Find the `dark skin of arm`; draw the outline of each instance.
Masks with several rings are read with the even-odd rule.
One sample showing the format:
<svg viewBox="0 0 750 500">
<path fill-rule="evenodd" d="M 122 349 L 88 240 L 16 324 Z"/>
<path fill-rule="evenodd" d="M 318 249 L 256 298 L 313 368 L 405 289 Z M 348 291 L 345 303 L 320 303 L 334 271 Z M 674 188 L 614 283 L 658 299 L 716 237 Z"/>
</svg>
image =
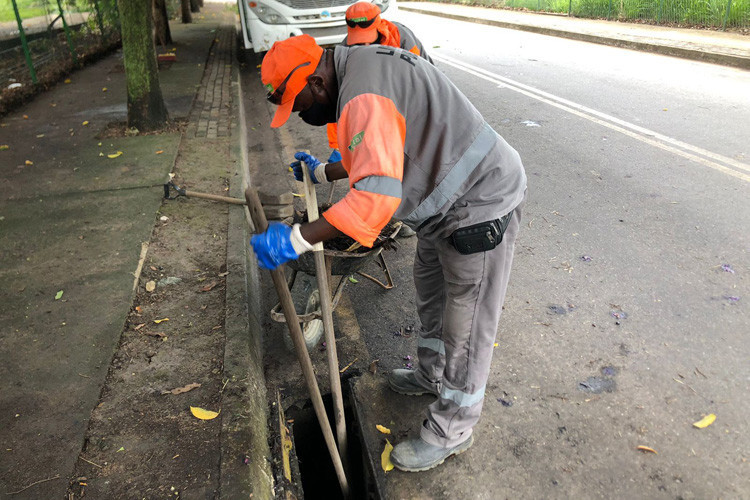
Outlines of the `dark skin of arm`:
<svg viewBox="0 0 750 500">
<path fill-rule="evenodd" d="M 325 218 L 322 217 L 312 223 L 302 224 L 300 228 L 300 232 L 303 238 L 311 244 L 313 244 L 331 239 L 336 237 L 343 236 L 343 233 L 330 224 Z M 340 162 L 328 163 L 325 169 L 327 180 L 332 181 L 347 178 L 348 174 Z"/>
</svg>

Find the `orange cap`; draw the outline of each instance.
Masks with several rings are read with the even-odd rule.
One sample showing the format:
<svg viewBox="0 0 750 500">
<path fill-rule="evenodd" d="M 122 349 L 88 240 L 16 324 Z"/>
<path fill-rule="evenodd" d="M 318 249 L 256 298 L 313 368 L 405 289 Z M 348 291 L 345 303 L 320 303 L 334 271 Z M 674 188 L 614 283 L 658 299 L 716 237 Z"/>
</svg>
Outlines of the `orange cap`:
<svg viewBox="0 0 750 500">
<path fill-rule="evenodd" d="M 370 44 L 376 41 L 378 37 L 378 27 L 380 23 L 380 15 L 381 11 L 379 7 L 371 2 L 361 1 L 352 5 L 346 10 L 347 32 L 347 45 L 366 44 Z"/>
<path fill-rule="evenodd" d="M 324 50 L 315 42 L 314 38 L 308 35 L 293 36 L 283 41 L 277 41 L 267 53 L 262 62 L 261 71 L 261 78 L 270 95 L 276 91 L 286 82 L 286 85 L 278 107 L 271 123 L 272 128 L 280 127 L 287 121 L 291 113 L 296 97 L 307 84 L 307 79 L 316 69 Z"/>
</svg>

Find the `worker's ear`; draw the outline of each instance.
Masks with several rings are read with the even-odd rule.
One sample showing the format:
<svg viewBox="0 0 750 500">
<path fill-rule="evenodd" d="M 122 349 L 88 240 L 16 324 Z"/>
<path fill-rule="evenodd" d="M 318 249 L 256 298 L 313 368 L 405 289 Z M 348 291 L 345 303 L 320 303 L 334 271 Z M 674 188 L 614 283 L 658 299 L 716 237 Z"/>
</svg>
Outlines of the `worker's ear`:
<svg viewBox="0 0 750 500">
<path fill-rule="evenodd" d="M 327 99 L 327 93 L 325 89 L 324 80 L 320 75 L 314 73 L 308 77 L 308 83 L 312 92 L 314 99 L 318 102 L 323 101 Z"/>
</svg>

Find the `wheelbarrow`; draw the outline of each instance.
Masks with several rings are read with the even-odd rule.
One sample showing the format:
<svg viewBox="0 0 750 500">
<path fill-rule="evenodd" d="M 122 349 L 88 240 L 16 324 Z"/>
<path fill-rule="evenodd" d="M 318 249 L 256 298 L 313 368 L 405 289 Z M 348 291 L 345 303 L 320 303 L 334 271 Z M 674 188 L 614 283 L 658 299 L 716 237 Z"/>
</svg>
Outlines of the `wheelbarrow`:
<svg viewBox="0 0 750 500">
<path fill-rule="evenodd" d="M 324 249 L 324 253 L 328 275 L 328 282 L 332 284 L 331 276 L 338 276 L 339 280 L 332 297 L 331 310 L 335 309 L 339 302 L 344 288 L 352 275 L 357 274 L 375 283 L 382 288 L 388 290 L 394 287 L 390 271 L 383 255 L 383 250 L 390 248 L 402 227 L 401 222 L 394 224 L 387 235 L 381 235 L 375 247 L 366 252 L 359 252 Z M 298 259 L 285 263 L 292 270 L 288 279 L 288 285 L 294 299 L 307 348 L 312 349 L 318 342 L 324 332 L 319 293 L 316 287 L 316 269 L 313 252 L 303 253 Z M 385 283 L 361 270 L 371 262 L 375 262 L 384 274 Z M 277 322 L 286 322 L 280 302 L 270 310 L 270 317 Z M 289 351 L 293 350 L 293 345 L 287 331 L 283 339 Z M 295 283 L 300 285 L 295 289 Z"/>
</svg>

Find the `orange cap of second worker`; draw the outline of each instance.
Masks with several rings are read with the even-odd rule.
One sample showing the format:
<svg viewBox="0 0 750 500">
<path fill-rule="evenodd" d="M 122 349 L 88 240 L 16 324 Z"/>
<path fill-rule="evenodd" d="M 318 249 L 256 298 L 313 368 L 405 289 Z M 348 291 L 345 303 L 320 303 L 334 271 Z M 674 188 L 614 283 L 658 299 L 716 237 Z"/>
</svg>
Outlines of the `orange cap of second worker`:
<svg viewBox="0 0 750 500">
<path fill-rule="evenodd" d="M 286 122 L 291 114 L 294 103 L 296 97 L 307 84 L 307 79 L 316 69 L 324 51 L 309 34 L 291 37 L 282 41 L 277 41 L 267 53 L 262 62 L 261 69 L 261 78 L 271 97 L 281 86 L 286 85 L 271 124 L 272 128 L 280 127 Z"/>
<path fill-rule="evenodd" d="M 380 17 L 381 9 L 376 5 L 366 1 L 361 1 L 352 5 L 346 10 L 347 32 L 347 45 L 370 44 L 376 41 L 378 37 L 378 28 L 381 20 Z"/>
</svg>

